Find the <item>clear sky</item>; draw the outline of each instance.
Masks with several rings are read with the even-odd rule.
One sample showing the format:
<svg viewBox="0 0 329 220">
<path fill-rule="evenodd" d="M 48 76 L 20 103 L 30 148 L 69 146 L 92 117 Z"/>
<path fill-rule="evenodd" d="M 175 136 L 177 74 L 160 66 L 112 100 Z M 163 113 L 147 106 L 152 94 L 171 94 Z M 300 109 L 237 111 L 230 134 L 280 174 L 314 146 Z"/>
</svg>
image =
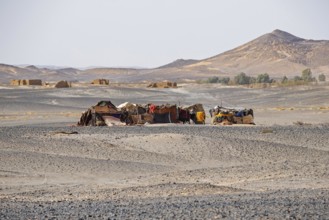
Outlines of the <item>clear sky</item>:
<svg viewBox="0 0 329 220">
<path fill-rule="evenodd" d="M 202 59 L 216 55 L 238 46 L 275 29 L 280 29 L 302 38 L 311 39 L 329 39 L 329 0 L 176 0 L 29 0 L 0 0 L 0 63 L 17 65 L 22 64 L 67 66 L 76 67 L 101 66 L 114 67 L 155 67 L 166 64 L 180 58 L 187 59 Z"/>
</svg>

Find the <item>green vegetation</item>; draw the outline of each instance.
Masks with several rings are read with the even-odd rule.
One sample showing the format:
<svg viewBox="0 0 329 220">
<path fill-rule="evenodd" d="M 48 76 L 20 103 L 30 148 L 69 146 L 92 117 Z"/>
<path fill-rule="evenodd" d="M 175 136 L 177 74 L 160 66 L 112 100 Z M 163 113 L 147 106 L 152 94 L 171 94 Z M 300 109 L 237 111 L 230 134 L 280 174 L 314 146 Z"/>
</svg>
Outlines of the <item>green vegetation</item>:
<svg viewBox="0 0 329 220">
<path fill-rule="evenodd" d="M 219 82 L 219 78 L 217 77 L 211 77 L 207 79 L 207 83 L 218 83 Z"/>
<path fill-rule="evenodd" d="M 297 82 L 302 81 L 302 77 L 298 76 L 295 76 L 293 79 L 294 82 Z"/>
<path fill-rule="evenodd" d="M 288 81 L 288 79 L 285 75 L 281 80 L 281 84 L 287 83 Z"/>
<path fill-rule="evenodd" d="M 220 81 L 220 83 L 227 85 L 228 85 L 230 81 L 230 77 L 223 77 Z"/>
<path fill-rule="evenodd" d="M 315 77 L 313 77 L 311 69 L 307 69 L 303 70 L 300 76 L 295 76 L 290 79 L 286 76 L 284 76 L 280 79 L 276 80 L 272 79 L 268 73 L 259 74 L 257 77 L 248 76 L 246 73 L 242 72 L 230 79 L 230 77 L 225 77 L 221 78 L 216 76 L 211 77 L 205 80 L 199 80 L 198 83 L 220 83 L 226 85 L 249 85 L 254 88 L 261 87 L 265 87 L 273 85 L 278 86 L 286 86 L 305 85 L 309 83 L 317 81 Z M 318 81 L 322 81 L 326 81 L 326 77 L 323 73 L 318 76 Z"/>
<path fill-rule="evenodd" d="M 230 78 L 229 77 L 225 77 L 221 78 L 214 76 L 215 77 L 211 77 L 204 81 L 199 81 L 199 83 L 203 83 L 201 82 L 208 83 L 219 83 L 227 85 L 230 81 Z"/>
<path fill-rule="evenodd" d="M 244 85 L 251 84 L 253 80 L 252 81 L 252 77 L 248 76 L 244 73 L 243 72 L 234 77 L 233 82 L 234 84 L 239 85 Z"/>
<path fill-rule="evenodd" d="M 318 81 L 321 82 L 327 81 L 326 80 L 326 76 L 324 74 L 320 74 L 318 77 Z"/>
<path fill-rule="evenodd" d="M 314 77 L 313 78 L 311 69 L 307 68 L 309 69 L 306 69 L 302 71 L 302 75 L 301 77 L 304 82 L 312 82 L 316 81 Z"/>
<path fill-rule="evenodd" d="M 266 73 L 262 74 L 259 74 L 256 79 L 256 83 L 272 83 L 273 81 L 274 80 L 269 78 L 271 77 Z"/>
</svg>

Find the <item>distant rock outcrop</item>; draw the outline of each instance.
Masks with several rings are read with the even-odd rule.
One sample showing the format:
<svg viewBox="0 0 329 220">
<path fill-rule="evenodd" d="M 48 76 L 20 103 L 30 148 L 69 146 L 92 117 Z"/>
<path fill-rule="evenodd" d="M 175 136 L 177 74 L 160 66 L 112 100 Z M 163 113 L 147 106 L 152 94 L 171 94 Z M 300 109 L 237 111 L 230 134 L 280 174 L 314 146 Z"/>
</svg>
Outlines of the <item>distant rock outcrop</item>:
<svg viewBox="0 0 329 220">
<path fill-rule="evenodd" d="M 30 65 L 24 68 L 26 68 L 32 70 L 39 70 L 36 66 L 32 65 Z"/>
<path fill-rule="evenodd" d="M 306 40 L 295 36 L 280 30 L 275 30 L 272 32 L 264 35 L 256 39 L 234 49 L 202 61 L 208 68 L 218 69 L 224 72 L 235 74 L 242 72 L 253 75 L 264 73 L 268 73 L 274 76 L 293 75 L 300 75 L 302 71 L 307 68 L 311 68 L 315 72 L 324 72 L 329 73 L 329 41 L 323 40 Z M 190 70 L 193 71 L 193 65 Z"/>
</svg>

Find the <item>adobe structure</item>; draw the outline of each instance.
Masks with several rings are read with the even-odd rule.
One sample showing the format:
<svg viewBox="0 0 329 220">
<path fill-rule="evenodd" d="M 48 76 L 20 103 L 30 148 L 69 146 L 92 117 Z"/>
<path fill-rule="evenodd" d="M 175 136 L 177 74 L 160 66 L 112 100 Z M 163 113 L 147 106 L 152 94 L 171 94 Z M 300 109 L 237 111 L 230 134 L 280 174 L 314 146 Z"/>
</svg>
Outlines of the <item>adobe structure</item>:
<svg viewBox="0 0 329 220">
<path fill-rule="evenodd" d="M 58 81 L 60 82 L 56 83 L 55 88 L 67 88 L 72 87 L 71 82 L 69 82 L 62 80 L 63 81 Z"/>
<path fill-rule="evenodd" d="M 40 85 L 40 86 L 42 85 L 42 81 L 39 79 L 24 79 L 16 80 L 18 79 L 14 79 L 10 81 L 10 85 L 16 86 L 31 85 Z"/>
<path fill-rule="evenodd" d="M 165 82 L 158 82 L 149 84 L 147 87 L 154 88 L 177 88 L 177 83 L 175 82 L 163 81 Z"/>
<path fill-rule="evenodd" d="M 105 79 L 94 79 L 91 83 L 91 84 L 96 85 L 109 85 L 109 80 Z"/>
</svg>

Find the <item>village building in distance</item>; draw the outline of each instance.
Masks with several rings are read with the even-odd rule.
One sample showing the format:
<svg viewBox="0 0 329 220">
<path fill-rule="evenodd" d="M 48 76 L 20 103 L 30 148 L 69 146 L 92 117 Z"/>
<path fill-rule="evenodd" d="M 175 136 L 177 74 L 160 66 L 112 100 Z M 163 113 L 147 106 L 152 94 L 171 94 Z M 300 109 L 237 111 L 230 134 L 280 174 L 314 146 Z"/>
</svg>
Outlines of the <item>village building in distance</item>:
<svg viewBox="0 0 329 220">
<path fill-rule="evenodd" d="M 42 83 L 42 80 L 38 79 L 14 79 L 10 81 L 10 85 L 15 86 L 22 86 L 27 85 L 25 86 L 34 85 L 40 85 L 41 87 Z"/>
<path fill-rule="evenodd" d="M 55 88 L 67 88 L 72 87 L 71 82 L 67 82 L 69 81 L 61 80 L 63 81 L 60 81 L 56 83 Z"/>
<path fill-rule="evenodd" d="M 96 85 L 109 85 L 109 80 L 107 79 L 94 79 L 91 83 L 91 84 Z"/>
<path fill-rule="evenodd" d="M 177 88 L 177 84 L 176 82 L 165 81 L 163 82 L 159 82 L 151 83 L 146 87 L 153 88 Z"/>
</svg>

